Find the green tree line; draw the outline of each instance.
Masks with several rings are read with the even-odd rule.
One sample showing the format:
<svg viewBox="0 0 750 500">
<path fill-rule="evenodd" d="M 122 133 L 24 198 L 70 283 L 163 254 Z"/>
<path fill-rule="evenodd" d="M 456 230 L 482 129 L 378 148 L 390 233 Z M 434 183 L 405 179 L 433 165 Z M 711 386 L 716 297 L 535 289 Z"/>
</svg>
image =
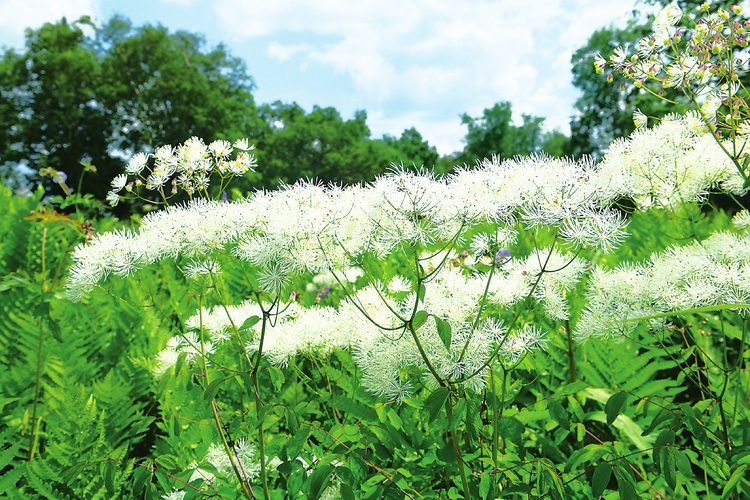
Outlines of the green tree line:
<svg viewBox="0 0 750 500">
<path fill-rule="evenodd" d="M 441 157 L 414 127 L 406 130 L 399 136 L 372 137 L 365 111 L 359 111 L 350 119 L 344 119 L 334 107 L 315 107 L 309 112 L 294 102 L 255 103 L 255 84 L 243 60 L 233 56 L 223 44 L 210 49 L 201 35 L 149 25 L 136 27 L 126 18 L 114 17 L 99 27 L 86 16 L 72 23 L 64 20 L 27 31 L 24 50 L 4 49 L 0 62 L 0 174 L 12 185 L 41 182 L 52 194 L 66 188 L 104 200 L 111 179 L 121 171 L 131 154 L 166 144 L 177 144 L 194 135 L 208 141 L 246 137 L 257 146 L 256 154 L 262 168 L 244 179 L 243 189 L 271 188 L 303 178 L 342 183 L 365 182 L 388 170 L 392 164 L 431 168 L 440 174 L 494 155 L 505 159 L 541 151 L 554 156 L 601 155 L 613 138 L 626 135 L 633 130 L 632 114 L 638 107 L 649 116 L 663 116 L 666 105 L 636 90 L 622 91 L 618 81 L 609 83 L 594 72 L 591 60 L 596 53 L 608 54 L 619 45 L 627 46 L 642 36 L 650 26 L 649 18 L 636 12 L 625 28 L 606 27 L 597 31 L 573 56 L 573 83 L 581 92 L 571 119 L 571 136 L 544 130 L 544 118 L 523 114 L 520 123 L 514 122 L 511 102 L 499 101 L 475 118 L 467 114 L 458 117 L 467 128 L 463 150 Z M 683 2 L 686 9 L 697 9 L 697 2 Z"/>
</svg>

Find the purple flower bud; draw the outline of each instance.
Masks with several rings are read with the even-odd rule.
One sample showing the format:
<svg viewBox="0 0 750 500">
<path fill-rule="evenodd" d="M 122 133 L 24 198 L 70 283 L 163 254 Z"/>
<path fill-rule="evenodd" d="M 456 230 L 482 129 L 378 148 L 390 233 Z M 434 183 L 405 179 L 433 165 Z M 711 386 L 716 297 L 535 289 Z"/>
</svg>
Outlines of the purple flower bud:
<svg viewBox="0 0 750 500">
<path fill-rule="evenodd" d="M 64 171 L 58 170 L 54 176 L 53 175 L 53 180 L 55 183 L 60 184 L 65 183 L 67 179 L 67 175 Z"/>
<path fill-rule="evenodd" d="M 508 248 L 503 247 L 496 253 L 495 258 L 495 262 L 498 266 L 502 265 L 505 261 L 511 257 L 511 256 L 510 252 Z"/>
</svg>

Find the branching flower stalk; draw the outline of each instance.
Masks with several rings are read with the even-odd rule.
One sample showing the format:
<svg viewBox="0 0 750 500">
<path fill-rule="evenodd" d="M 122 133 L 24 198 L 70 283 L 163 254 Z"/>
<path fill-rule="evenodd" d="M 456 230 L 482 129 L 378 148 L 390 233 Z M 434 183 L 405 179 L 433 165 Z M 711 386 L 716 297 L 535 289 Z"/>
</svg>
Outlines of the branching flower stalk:
<svg viewBox="0 0 750 500">
<path fill-rule="evenodd" d="M 749 188 L 747 139 L 750 132 L 750 116 L 749 95 L 741 78 L 746 74 L 748 38 L 750 22 L 742 16 L 743 8 L 736 4 L 728 10 L 721 8 L 713 12 L 706 2 L 702 7 L 704 15 L 688 28 L 679 26 L 681 21 L 692 22 L 673 1 L 659 12 L 653 23 L 653 32 L 637 42 L 637 52 L 629 56 L 621 46 L 608 60 L 598 55 L 594 63 L 597 73 L 603 73 L 607 65 L 633 83 L 636 88 L 645 90 L 656 97 L 672 103 L 664 96 L 663 89 L 675 88 L 682 92 L 710 132 L 710 136 L 733 164 L 742 178 L 744 188 Z M 639 111 L 636 115 L 636 125 L 642 128 L 647 118 Z"/>
<path fill-rule="evenodd" d="M 337 349 L 348 349 L 362 375 L 362 385 L 375 395 L 398 401 L 413 394 L 415 386 L 460 391 L 482 391 L 498 364 L 504 371 L 502 394 L 507 383 L 507 368 L 518 364 L 526 354 L 545 345 L 543 330 L 522 320 L 522 310 L 537 305 L 553 320 L 568 322 L 567 293 L 591 269 L 580 256 L 583 250 L 610 252 L 624 240 L 626 221 L 613 207 L 620 199 L 633 199 L 637 209 L 673 208 L 686 201 L 702 199 L 708 190 L 718 188 L 740 196 L 746 192 L 743 178 L 716 145 L 697 114 L 665 120 L 655 129 L 640 129 L 632 136 L 615 144 L 600 164 L 538 156 L 502 161 L 493 158 L 439 180 L 429 173 L 397 169 L 369 184 L 341 187 L 304 182 L 230 203 L 208 200 L 204 187 L 190 192 L 191 201 L 145 215 L 138 231 L 120 230 L 102 234 L 76 249 L 67 287 L 70 298 L 78 301 L 112 274 L 127 277 L 164 259 L 191 262 L 183 268 L 189 276 L 209 275 L 218 303 L 188 319 L 184 325 L 201 333 L 200 356 L 208 375 L 207 357 L 232 337 L 244 345 L 258 416 L 264 411 L 257 374 L 263 360 L 284 368 L 295 355 L 325 356 Z M 654 259 L 654 265 L 608 272 L 594 267 L 588 308 L 574 329 L 575 339 L 614 335 L 635 324 L 632 316 L 662 314 L 685 307 L 744 303 L 748 282 L 742 280 L 747 244 L 740 235 L 720 234 L 696 248 L 680 247 Z M 176 186 L 195 186 L 179 182 L 180 172 L 214 172 L 212 165 L 231 153 L 209 152 L 198 139 L 177 148 L 160 149 L 153 167 L 147 167 L 148 157 L 135 158 L 127 173 L 156 188 L 177 179 Z M 345 294 L 342 303 L 301 306 L 288 286 L 294 276 L 329 273 Z M 366 259 L 384 259 L 403 253 L 411 276 L 373 275 L 366 270 Z M 522 255 L 514 247 L 518 231 L 536 232 L 541 227 L 555 237 L 551 246 Z M 238 268 L 247 281 L 252 299 L 230 305 L 221 275 Z M 191 343 L 177 340 L 156 375 L 163 373 L 179 352 L 195 352 Z M 263 422 L 257 427 L 263 489 L 268 499 Z M 458 470 L 465 496 L 470 492 L 462 458 Z M 495 425 L 491 457 L 496 464 L 499 436 Z M 344 286 L 344 276 L 364 276 L 360 283 Z M 672 255 L 684 270 L 678 274 L 667 264 Z M 458 457 L 463 457 L 456 433 L 451 438 Z M 717 268 L 705 268 L 706 259 L 716 259 Z M 128 184 L 121 179 L 112 187 L 125 189 Z M 449 397 L 445 413 L 454 411 Z M 242 359 L 234 372 L 242 373 Z M 717 293 L 707 293 L 712 282 Z"/>
</svg>

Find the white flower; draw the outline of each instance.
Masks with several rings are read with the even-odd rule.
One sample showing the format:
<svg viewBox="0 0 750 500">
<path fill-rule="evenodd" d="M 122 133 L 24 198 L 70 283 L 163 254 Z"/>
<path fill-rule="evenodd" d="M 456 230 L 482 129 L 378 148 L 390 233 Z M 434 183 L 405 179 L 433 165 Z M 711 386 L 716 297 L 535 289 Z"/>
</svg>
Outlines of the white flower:
<svg viewBox="0 0 750 500">
<path fill-rule="evenodd" d="M 638 129 L 646 127 L 648 119 L 646 115 L 642 113 L 640 109 L 638 109 L 633 113 L 633 118 L 636 128 Z"/>
<path fill-rule="evenodd" d="M 125 186 L 128 178 L 126 174 L 120 174 L 114 178 L 111 182 L 111 186 L 114 192 L 118 192 L 122 190 Z"/>
<path fill-rule="evenodd" d="M 106 200 L 112 207 L 116 207 L 119 203 L 121 197 L 120 196 L 116 191 L 109 191 L 106 196 Z"/>
<path fill-rule="evenodd" d="M 148 155 L 142 152 L 134 155 L 129 162 L 126 168 L 126 173 L 130 175 L 138 175 L 143 169 L 146 165 L 148 161 Z"/>
<path fill-rule="evenodd" d="M 166 348 L 159 353 L 156 366 L 154 368 L 154 375 L 158 377 L 165 373 L 168 369 L 175 365 L 180 354 L 185 353 L 187 362 L 191 363 L 195 362 L 197 356 L 201 356 L 214 353 L 215 347 L 212 341 L 208 341 L 201 342 L 195 333 L 189 332 L 189 333 L 171 338 L 168 342 Z"/>
<path fill-rule="evenodd" d="M 255 148 L 255 146 L 249 146 L 248 143 L 248 139 L 246 138 L 244 139 L 240 139 L 236 140 L 234 144 L 234 148 L 239 149 L 245 151 L 251 150 Z"/>
<path fill-rule="evenodd" d="M 221 267 L 218 262 L 211 260 L 206 260 L 202 261 L 193 261 L 186 266 L 184 271 L 186 276 L 190 279 L 203 275 L 215 275 L 221 273 Z"/>
<path fill-rule="evenodd" d="M 655 18 L 654 23 L 655 29 L 663 29 L 675 26 L 679 22 L 683 15 L 683 12 L 676 1 L 674 1 L 662 8 Z"/>
<path fill-rule="evenodd" d="M 582 341 L 592 336 L 609 337 L 628 334 L 640 322 L 639 318 L 657 316 L 648 323 L 651 328 L 657 328 L 663 325 L 665 313 L 709 305 L 745 303 L 750 295 L 750 281 L 746 277 L 750 271 L 750 234 L 717 233 L 706 240 L 679 247 L 675 246 L 653 256 L 650 263 L 642 266 L 624 265 L 612 271 L 596 269 L 590 283 L 587 308 L 576 327 L 575 336 Z"/>
<path fill-rule="evenodd" d="M 745 209 L 738 212 L 733 216 L 732 221 L 734 226 L 738 229 L 747 229 L 750 225 L 750 211 Z"/>
<path fill-rule="evenodd" d="M 537 349 L 545 349 L 547 340 L 543 331 L 537 327 L 526 325 L 521 331 L 513 335 L 507 335 L 501 342 L 501 354 L 506 361 L 511 364 L 516 363 L 525 354 Z"/>
<path fill-rule="evenodd" d="M 184 497 L 186 493 L 185 491 L 176 490 L 162 496 L 161 498 L 164 500 L 183 500 Z"/>
<path fill-rule="evenodd" d="M 289 275 L 290 269 L 283 264 L 276 262 L 274 262 L 262 268 L 258 276 L 258 283 L 262 289 L 274 295 L 278 295 L 289 280 Z"/>
<path fill-rule="evenodd" d="M 412 285 L 410 281 L 404 277 L 400 275 L 395 275 L 388 284 L 388 291 L 392 294 L 406 293 L 412 291 Z"/>
<path fill-rule="evenodd" d="M 227 141 L 223 140 L 217 140 L 208 145 L 208 150 L 212 153 L 214 157 L 220 158 L 224 158 L 228 156 L 232 152 L 232 148 L 231 144 Z"/>
</svg>

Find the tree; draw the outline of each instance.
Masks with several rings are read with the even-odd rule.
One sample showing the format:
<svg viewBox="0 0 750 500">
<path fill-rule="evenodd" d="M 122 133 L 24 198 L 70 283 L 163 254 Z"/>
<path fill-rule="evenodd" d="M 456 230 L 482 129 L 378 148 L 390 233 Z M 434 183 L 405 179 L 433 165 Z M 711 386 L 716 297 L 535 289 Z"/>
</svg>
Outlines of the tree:
<svg viewBox="0 0 750 500">
<path fill-rule="evenodd" d="M 82 173 L 81 161 L 91 161 L 98 165 L 105 175 L 113 171 L 115 163 L 108 152 L 111 111 L 105 108 L 98 93 L 102 79 L 100 63 L 95 53 L 85 47 L 87 40 L 79 25 L 88 23 L 86 19 L 69 25 L 64 19 L 55 25 L 46 24 L 36 31 L 26 30 L 26 53 L 19 54 L 7 49 L 0 63 L 0 90 L 4 98 L 0 102 L 0 115 L 4 122 L 0 154 L 0 161 L 6 169 L 19 164 L 43 173 L 49 168 L 75 175 Z"/>
<path fill-rule="evenodd" d="M 402 136 L 398 139 L 392 136 L 385 135 L 382 140 L 386 144 L 394 149 L 394 157 L 391 163 L 402 164 L 406 167 L 414 166 L 418 168 L 423 167 L 430 169 L 434 167 L 438 161 L 439 156 L 435 147 L 428 144 L 414 127 L 403 131 Z"/>
<path fill-rule="evenodd" d="M 66 172 L 73 187 L 84 172 L 81 162 L 90 162 L 97 168 L 98 178 L 87 175 L 80 189 L 104 200 L 111 179 L 123 170 L 125 158 L 138 151 L 149 151 L 162 144 L 179 144 L 195 134 L 208 141 L 220 138 L 235 138 L 260 134 L 263 128 L 252 97 L 253 82 L 241 60 L 230 56 L 223 46 L 207 51 L 202 36 L 183 32 L 171 34 L 163 27 L 144 26 L 136 29 L 126 20 L 116 17 L 99 29 L 85 17 L 69 25 L 65 19 L 55 24 L 48 23 L 37 30 L 27 30 L 25 51 L 21 54 L 7 49 L 0 61 L 0 91 L 5 98 L 0 101 L 0 116 L 7 128 L 0 137 L 0 163 L 6 171 L 25 164 L 37 174 L 52 171 Z M 95 36 L 87 36 L 81 28 L 88 26 L 94 29 Z M 42 179 L 47 188 L 54 189 L 53 181 Z"/>
<path fill-rule="evenodd" d="M 209 141 L 216 139 L 234 140 L 245 135 L 259 136 L 262 127 L 252 95 L 254 83 L 241 59 L 232 57 L 224 46 L 220 45 L 208 52 L 204 50 L 205 42 L 200 35 L 179 31 L 171 35 L 165 27 L 148 25 L 134 29 L 129 21 L 115 16 L 98 33 L 97 42 L 102 54 L 102 72 L 106 85 L 103 89 L 107 107 L 113 110 L 117 148 L 124 150 L 179 143 L 192 136 L 197 136 Z"/>
<path fill-rule="evenodd" d="M 513 125 L 511 103 L 507 102 L 498 102 L 491 108 L 485 109 L 481 117 L 473 118 L 467 114 L 462 115 L 462 123 L 467 125 L 468 131 L 465 139 L 466 145 L 463 151 L 454 157 L 457 162 L 461 163 L 472 164 L 479 160 L 496 156 L 502 159 L 507 159 L 515 156 L 541 152 L 559 156 L 566 153 L 565 136 L 558 131 L 548 132 L 543 131 L 544 118 L 523 114 L 521 126 Z"/>
<path fill-rule="evenodd" d="M 276 188 L 280 182 L 292 183 L 301 178 L 314 179 L 319 181 L 347 184 L 372 180 L 378 175 L 385 172 L 394 158 L 394 150 L 384 142 L 370 139 L 370 131 L 366 123 L 366 113 L 358 110 L 353 119 L 343 120 L 336 108 L 315 106 L 309 114 L 296 103 L 287 104 L 279 101 L 272 104 L 260 106 L 260 115 L 267 127 L 267 132 L 259 139 L 257 152 L 263 187 Z"/>
</svg>

